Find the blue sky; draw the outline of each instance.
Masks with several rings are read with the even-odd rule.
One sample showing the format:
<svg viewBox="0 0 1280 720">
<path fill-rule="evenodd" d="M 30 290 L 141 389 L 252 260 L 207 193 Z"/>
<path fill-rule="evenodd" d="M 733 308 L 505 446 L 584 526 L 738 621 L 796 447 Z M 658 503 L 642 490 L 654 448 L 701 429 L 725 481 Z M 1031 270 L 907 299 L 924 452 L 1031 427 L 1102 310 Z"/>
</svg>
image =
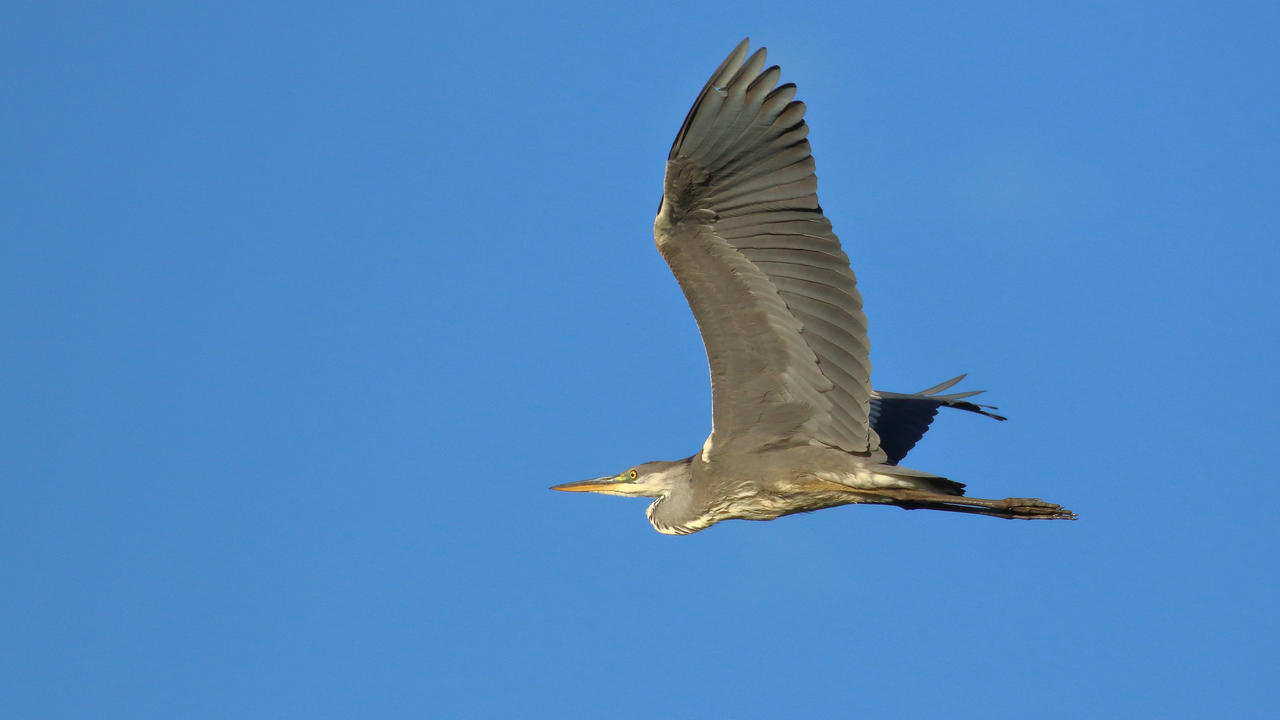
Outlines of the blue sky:
<svg viewBox="0 0 1280 720">
<path fill-rule="evenodd" d="M 14 718 L 437 717 L 1265 717 L 1277 703 L 1276 440 L 1280 162 L 1280 13 L 1272 3 L 912 3 L 796 4 L 474 4 L 9 3 L 0 14 L 0 488 L 1 715 Z M 1078 523 L 1032 523 L 851 506 L 764 523 L 728 522 L 691 537 L 663 537 L 647 526 L 641 501 L 550 493 L 546 487 L 696 451 L 710 426 L 705 358 L 690 314 L 650 237 L 666 151 L 697 90 L 735 42 L 750 34 L 806 100 L 822 203 L 853 260 L 868 311 L 877 388 L 911 392 L 965 371 L 1010 422 L 952 413 L 940 419 L 907 464 L 965 482 L 976 496 L 1043 496 L 1080 512 Z"/>
</svg>

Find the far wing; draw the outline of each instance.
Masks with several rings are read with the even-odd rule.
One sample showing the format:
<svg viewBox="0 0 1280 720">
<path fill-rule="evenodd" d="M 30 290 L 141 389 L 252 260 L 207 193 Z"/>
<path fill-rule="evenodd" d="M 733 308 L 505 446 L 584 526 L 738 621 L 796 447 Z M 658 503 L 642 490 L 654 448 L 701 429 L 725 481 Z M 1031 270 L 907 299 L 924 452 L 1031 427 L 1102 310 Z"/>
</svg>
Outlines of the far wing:
<svg viewBox="0 0 1280 720">
<path fill-rule="evenodd" d="M 966 378 L 963 374 L 940 384 L 913 394 L 873 391 L 870 403 L 870 417 L 872 426 L 880 440 L 880 446 L 887 456 L 885 463 L 895 465 L 901 461 L 923 436 L 929 428 L 940 407 L 949 407 L 980 414 L 1002 421 L 1007 418 L 989 411 L 997 408 L 989 405 L 982 405 L 964 400 L 984 391 L 970 391 L 946 394 L 938 394 Z"/>
</svg>

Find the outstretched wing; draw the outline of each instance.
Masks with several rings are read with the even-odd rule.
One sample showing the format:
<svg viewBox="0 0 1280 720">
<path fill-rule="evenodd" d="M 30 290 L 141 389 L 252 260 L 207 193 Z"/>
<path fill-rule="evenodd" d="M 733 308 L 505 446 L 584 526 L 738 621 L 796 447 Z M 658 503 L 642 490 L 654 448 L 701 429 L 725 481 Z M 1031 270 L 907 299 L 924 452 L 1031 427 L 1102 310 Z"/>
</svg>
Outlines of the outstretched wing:
<svg viewBox="0 0 1280 720">
<path fill-rule="evenodd" d="M 710 368 L 713 400 L 711 451 L 741 441 L 754 445 L 819 443 L 857 453 L 874 453 L 879 443 L 869 424 L 870 370 L 866 321 L 850 263 L 819 204 L 802 103 L 794 100 L 795 85 L 776 85 L 781 71 L 775 66 L 764 69 L 765 51 L 762 47 L 748 58 L 745 39 L 715 71 L 692 107 L 669 153 L 662 201 L 655 225 L 656 243 L 688 299 L 704 340 Z"/>
</svg>

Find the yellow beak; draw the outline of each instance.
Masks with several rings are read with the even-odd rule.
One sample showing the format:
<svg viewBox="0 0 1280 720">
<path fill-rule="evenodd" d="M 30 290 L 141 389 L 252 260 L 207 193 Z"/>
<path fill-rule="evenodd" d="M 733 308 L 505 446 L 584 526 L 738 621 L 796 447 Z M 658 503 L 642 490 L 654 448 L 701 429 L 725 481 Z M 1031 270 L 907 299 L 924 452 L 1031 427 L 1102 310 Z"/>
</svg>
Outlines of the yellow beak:
<svg viewBox="0 0 1280 720">
<path fill-rule="evenodd" d="M 590 480 L 567 483 L 553 486 L 549 489 L 560 491 L 571 492 L 610 492 L 615 491 L 617 486 L 624 484 L 626 481 L 618 477 L 603 477 Z"/>
</svg>

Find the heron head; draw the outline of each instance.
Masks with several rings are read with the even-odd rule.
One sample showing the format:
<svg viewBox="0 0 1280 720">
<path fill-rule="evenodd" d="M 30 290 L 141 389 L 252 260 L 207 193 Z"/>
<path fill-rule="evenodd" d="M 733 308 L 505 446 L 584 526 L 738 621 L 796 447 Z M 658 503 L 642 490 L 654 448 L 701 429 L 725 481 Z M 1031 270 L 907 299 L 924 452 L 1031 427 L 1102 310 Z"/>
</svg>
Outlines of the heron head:
<svg viewBox="0 0 1280 720">
<path fill-rule="evenodd" d="M 569 492 L 590 492 L 629 497 L 663 497 L 669 494 L 675 481 L 687 472 L 688 460 L 671 462 L 667 461 L 654 461 L 635 466 L 615 476 L 555 485 L 550 489 Z"/>
</svg>

